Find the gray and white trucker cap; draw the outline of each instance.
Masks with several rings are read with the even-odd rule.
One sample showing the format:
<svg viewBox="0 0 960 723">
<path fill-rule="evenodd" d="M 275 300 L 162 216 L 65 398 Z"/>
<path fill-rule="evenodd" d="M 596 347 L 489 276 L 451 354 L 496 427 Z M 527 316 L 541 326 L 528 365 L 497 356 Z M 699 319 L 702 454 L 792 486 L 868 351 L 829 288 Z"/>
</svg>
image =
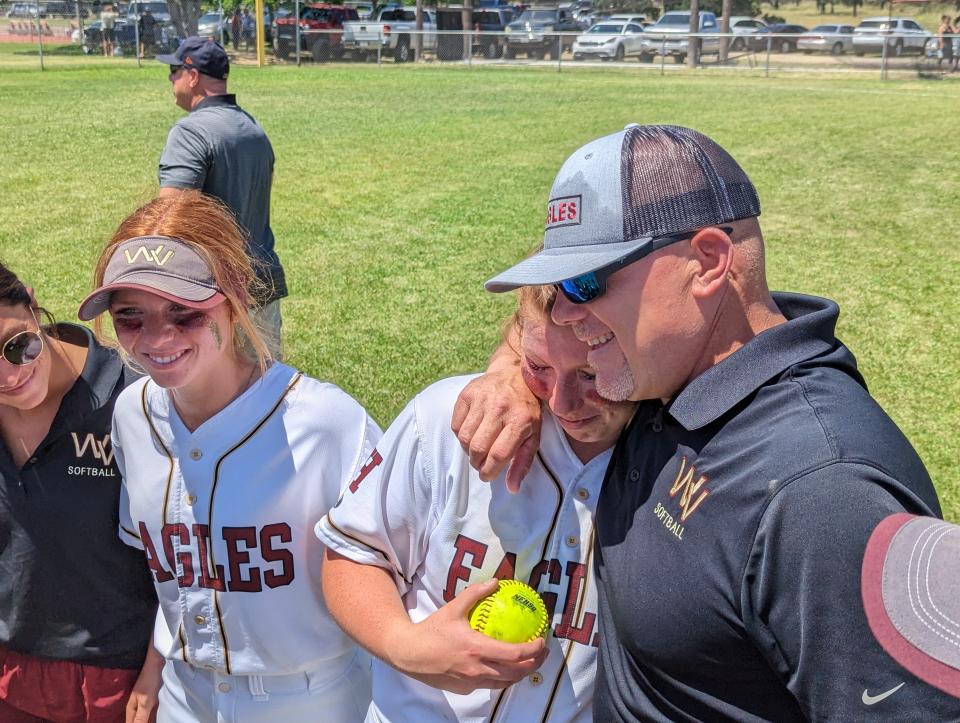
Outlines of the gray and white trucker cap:
<svg viewBox="0 0 960 723">
<path fill-rule="evenodd" d="M 144 236 L 129 239 L 116 246 L 106 268 L 102 285 L 88 296 L 81 304 L 78 315 L 81 320 L 91 320 L 108 309 L 112 292 L 122 289 L 143 290 L 184 306 L 203 310 L 212 308 L 225 300 L 206 261 L 190 244 L 180 239 L 162 236 Z"/>
<path fill-rule="evenodd" d="M 602 268 L 658 238 L 760 215 L 760 204 L 754 186 L 738 163 L 719 145 L 698 131 L 676 126 L 630 124 L 620 132 L 597 139 L 580 148 L 566 160 L 553 183 L 547 207 L 543 250 L 487 281 L 485 287 L 490 292 L 503 292 L 527 285 L 549 284 Z"/>
</svg>

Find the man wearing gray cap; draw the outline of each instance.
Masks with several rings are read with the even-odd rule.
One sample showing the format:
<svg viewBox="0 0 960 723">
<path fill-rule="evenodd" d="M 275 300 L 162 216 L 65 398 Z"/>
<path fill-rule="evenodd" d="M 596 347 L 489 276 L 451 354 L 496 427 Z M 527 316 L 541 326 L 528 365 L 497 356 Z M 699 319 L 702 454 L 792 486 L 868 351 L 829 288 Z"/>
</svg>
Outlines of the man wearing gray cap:
<svg viewBox="0 0 960 723">
<path fill-rule="evenodd" d="M 275 242 L 270 222 L 270 200 L 275 157 L 267 135 L 253 117 L 237 105 L 236 96 L 227 92 L 229 60 L 224 49 L 211 38 L 191 37 L 183 41 L 174 54 L 156 56 L 158 61 L 167 64 L 176 104 L 189 114 L 174 125 L 169 134 L 159 164 L 160 196 L 171 195 L 186 189 L 195 189 L 216 197 L 230 209 L 243 230 L 248 234 L 248 251 L 254 263 L 254 270 L 267 292 L 266 296 L 256 300 L 260 308 L 257 315 L 270 335 L 271 351 L 279 357 L 281 320 L 279 300 L 287 295 L 284 272 L 274 248 Z"/>
<path fill-rule="evenodd" d="M 880 520 L 899 511 L 939 517 L 939 502 L 924 466 L 904 436 L 870 396 L 851 353 L 833 336 L 839 308 L 827 299 L 768 291 L 757 194 L 745 172 L 724 149 L 702 134 L 677 126 L 634 126 L 592 142 L 575 152 L 559 171 L 549 198 L 543 250 L 487 282 L 488 291 L 501 292 L 525 285 L 555 284 L 559 291 L 551 316 L 588 344 L 598 392 L 609 399 L 645 400 L 617 445 L 597 507 L 596 573 L 600 595 L 601 636 L 595 720 L 693 721 L 908 720 L 957 720 L 958 701 L 899 667 L 876 641 L 860 604 L 860 567 L 869 535 Z M 491 430 L 507 429 L 502 418 L 486 420 L 463 404 L 454 424 L 477 458 L 504 445 Z M 496 459 L 487 462 L 486 475 L 500 470 Z M 482 390 L 471 390 L 475 407 Z"/>
</svg>

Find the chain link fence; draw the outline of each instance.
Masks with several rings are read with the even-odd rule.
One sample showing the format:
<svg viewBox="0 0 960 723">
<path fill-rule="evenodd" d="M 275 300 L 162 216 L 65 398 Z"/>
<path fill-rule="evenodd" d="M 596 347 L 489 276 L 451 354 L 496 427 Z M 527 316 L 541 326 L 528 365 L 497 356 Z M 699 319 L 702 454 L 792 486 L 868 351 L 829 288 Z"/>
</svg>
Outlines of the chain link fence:
<svg viewBox="0 0 960 723">
<path fill-rule="evenodd" d="M 665 74 L 687 68 L 771 75 L 798 72 L 872 74 L 881 77 L 959 77 L 960 36 L 952 35 L 942 39 L 927 31 L 856 33 L 851 26 L 838 23 L 829 30 L 800 33 L 688 33 L 658 34 L 631 23 L 597 23 L 591 29 L 574 32 L 542 32 L 531 28 L 512 30 L 496 9 L 474 9 L 472 18 L 457 7 L 425 10 L 421 29 L 417 29 L 412 8 L 399 8 L 395 14 L 375 20 L 360 19 L 356 12 L 336 17 L 319 5 L 297 3 L 291 9 L 264 16 L 265 62 L 286 65 L 342 63 L 500 65 L 525 65 L 557 68 L 618 67 Z M 65 57 L 78 56 L 114 63 L 142 63 L 160 52 L 173 52 L 182 39 L 163 0 L 137 0 L 133 2 L 78 2 L 71 0 L 0 2 L 0 45 L 8 44 L 4 53 L 19 58 L 22 64 L 45 68 Z M 223 43 L 235 65 L 256 64 L 256 25 L 249 12 L 226 12 L 218 8 L 201 16 L 197 30 Z M 473 20 L 473 27 L 463 31 L 463 19 Z"/>
</svg>

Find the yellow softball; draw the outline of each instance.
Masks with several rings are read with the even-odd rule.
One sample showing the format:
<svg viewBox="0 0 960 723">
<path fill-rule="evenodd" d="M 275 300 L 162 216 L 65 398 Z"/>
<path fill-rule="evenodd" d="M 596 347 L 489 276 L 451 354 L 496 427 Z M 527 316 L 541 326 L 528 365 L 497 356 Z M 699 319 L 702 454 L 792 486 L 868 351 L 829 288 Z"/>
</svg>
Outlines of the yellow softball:
<svg viewBox="0 0 960 723">
<path fill-rule="evenodd" d="M 498 589 L 475 606 L 469 614 L 469 623 L 473 629 L 490 637 L 510 643 L 522 643 L 529 642 L 544 635 L 547 627 L 547 612 L 542 597 L 531 587 L 519 580 L 499 580 Z"/>
</svg>

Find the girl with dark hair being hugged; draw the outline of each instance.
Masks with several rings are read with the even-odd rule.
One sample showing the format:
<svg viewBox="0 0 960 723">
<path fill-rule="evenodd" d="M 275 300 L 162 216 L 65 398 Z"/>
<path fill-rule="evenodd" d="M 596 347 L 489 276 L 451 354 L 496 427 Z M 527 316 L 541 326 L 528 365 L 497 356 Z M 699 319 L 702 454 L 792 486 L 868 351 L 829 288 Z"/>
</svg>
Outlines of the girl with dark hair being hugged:
<svg viewBox="0 0 960 723">
<path fill-rule="evenodd" d="M 133 376 L 114 353 L 98 344 L 88 329 L 72 324 L 56 324 L 37 304 L 32 293 L 11 270 L 0 263 L 0 543 L 0 722 L 33 723 L 40 721 L 119 721 L 146 654 L 157 601 L 140 556 L 116 537 L 120 481 L 109 437 L 114 401 Z"/>
<path fill-rule="evenodd" d="M 157 720 L 170 722 L 240 720 L 250 723 L 346 722 L 362 720 L 371 698 L 369 659 L 339 628 L 326 610 L 319 581 L 324 550 L 312 529 L 352 480 L 362 479 L 381 431 L 358 403 L 334 385 L 316 381 L 273 359 L 250 314 L 255 280 L 241 230 L 223 205 L 194 190 L 173 196 L 155 199 L 126 218 L 103 251 L 96 268 L 96 289 L 82 304 L 79 317 L 90 320 L 108 312 L 124 357 L 149 376 L 131 385 L 117 400 L 113 428 L 114 448 L 123 479 L 120 507 L 120 539 L 144 551 L 160 601 L 152 648 L 127 710 L 128 721 L 146 721 L 156 711 Z"/>
</svg>

